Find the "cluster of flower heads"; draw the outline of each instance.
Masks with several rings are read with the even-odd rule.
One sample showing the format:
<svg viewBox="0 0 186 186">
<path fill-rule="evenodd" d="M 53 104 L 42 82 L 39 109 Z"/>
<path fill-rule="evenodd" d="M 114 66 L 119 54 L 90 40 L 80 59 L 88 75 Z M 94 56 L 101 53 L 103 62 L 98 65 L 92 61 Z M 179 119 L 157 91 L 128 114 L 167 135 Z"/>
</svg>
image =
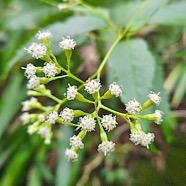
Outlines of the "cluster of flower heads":
<svg viewBox="0 0 186 186">
<path fill-rule="evenodd" d="M 99 105 L 99 108 L 95 108 L 95 111 L 91 113 L 86 113 L 80 110 L 74 110 L 65 106 L 60 112 L 59 110 L 63 105 L 59 103 L 63 101 L 57 98 L 53 100 L 58 101 L 57 105 L 50 107 L 43 106 L 35 97 L 32 97 L 28 100 L 22 102 L 23 107 L 22 108 L 23 113 L 20 118 L 23 124 L 29 124 L 27 131 L 30 135 L 36 133 L 40 135 L 44 140 L 45 144 L 50 144 L 53 136 L 53 125 L 60 124 L 67 126 L 72 126 L 80 130 L 79 134 L 70 137 L 69 144 L 71 148 L 65 150 L 65 157 L 69 160 L 76 161 L 78 157 L 77 151 L 84 148 L 83 140 L 88 132 L 95 131 L 97 125 L 100 129 L 101 142 L 98 146 L 97 151 L 106 155 L 110 152 L 114 151 L 115 147 L 115 143 L 108 140 L 106 132 L 109 132 L 116 128 L 118 124 L 115 116 L 118 112 L 108 108 L 102 104 L 101 100 L 110 98 L 114 96 L 118 97 L 122 95 L 122 91 L 121 86 L 114 82 L 110 84 L 107 91 L 101 96 L 99 92 L 102 86 L 99 79 L 89 79 L 83 83 L 83 85 L 84 91 L 92 95 L 93 100 L 86 99 L 79 91 L 79 87 L 76 85 L 72 85 L 68 84 L 67 90 L 64 94 L 64 100 L 70 101 L 75 100 L 83 102 L 92 103 L 95 107 Z M 45 88 L 44 84 L 48 83 L 50 79 L 52 79 L 61 72 L 66 73 L 54 58 L 50 45 L 49 39 L 52 34 L 48 31 L 44 32 L 39 32 L 37 35 L 37 39 L 43 43 L 32 43 L 30 47 L 26 48 L 26 51 L 34 57 L 34 58 L 44 60 L 43 67 L 37 67 L 30 63 L 25 67 L 25 75 L 28 79 L 27 89 L 31 89 L 29 95 L 34 96 L 42 96 L 51 95 L 47 97 L 53 98 L 51 92 Z M 154 104 L 158 105 L 161 101 L 160 93 L 155 93 L 151 91 L 148 96 L 148 100 L 142 105 L 134 98 L 134 99 L 125 104 L 127 113 L 120 113 L 119 115 L 123 117 L 130 125 L 131 133 L 129 139 L 136 145 L 141 145 L 149 148 L 150 143 L 154 141 L 154 133 L 145 133 L 141 127 L 137 126 L 138 119 L 143 119 L 153 121 L 158 124 L 160 124 L 162 120 L 162 113 L 160 110 L 156 110 L 153 114 L 140 115 L 140 112 L 148 108 Z M 77 43 L 67 35 L 66 39 L 62 37 L 62 41 L 59 43 L 59 47 L 66 51 L 73 50 Z M 112 113 L 101 116 L 97 115 L 100 109 L 104 109 Z M 28 112 L 33 109 L 41 111 L 33 114 Z M 44 77 L 37 76 L 38 73 L 44 73 Z M 78 122 L 74 123 L 74 118 L 78 118 Z M 66 57 L 68 58 L 67 54 L 65 53 Z"/>
</svg>

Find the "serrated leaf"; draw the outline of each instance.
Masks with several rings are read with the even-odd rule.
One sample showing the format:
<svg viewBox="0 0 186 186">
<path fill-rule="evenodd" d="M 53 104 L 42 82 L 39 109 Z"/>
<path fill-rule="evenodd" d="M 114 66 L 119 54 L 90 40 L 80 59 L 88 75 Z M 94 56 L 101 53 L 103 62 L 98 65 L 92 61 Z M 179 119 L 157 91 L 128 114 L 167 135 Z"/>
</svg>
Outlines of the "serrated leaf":
<svg viewBox="0 0 186 186">
<path fill-rule="evenodd" d="M 122 85 L 123 91 L 123 93 L 121 97 L 122 102 L 126 103 L 127 102 L 132 99 L 135 98 L 142 103 L 147 100 L 147 95 L 149 91 L 152 86 L 153 76 L 154 76 L 155 64 L 154 58 L 148 49 L 147 43 L 144 40 L 140 39 L 133 39 L 127 42 L 122 42 L 117 45 L 110 57 L 108 61 L 108 76 L 109 82 L 115 81 L 119 84 Z"/>
</svg>

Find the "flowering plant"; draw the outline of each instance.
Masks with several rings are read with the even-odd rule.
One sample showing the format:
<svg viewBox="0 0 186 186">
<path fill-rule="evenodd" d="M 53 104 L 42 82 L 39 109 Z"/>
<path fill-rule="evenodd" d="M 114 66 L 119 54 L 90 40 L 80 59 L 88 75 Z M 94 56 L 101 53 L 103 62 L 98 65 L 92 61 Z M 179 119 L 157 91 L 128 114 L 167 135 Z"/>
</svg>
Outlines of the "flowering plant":
<svg viewBox="0 0 186 186">
<path fill-rule="evenodd" d="M 115 147 L 115 143 L 108 140 L 107 133 L 116 128 L 118 124 L 116 116 L 120 116 L 129 124 L 131 133 L 129 138 L 135 145 L 139 144 L 148 148 L 150 144 L 154 141 L 154 133 L 145 133 L 140 124 L 140 119 L 152 121 L 158 124 L 160 124 L 162 120 L 162 112 L 156 109 L 155 113 L 147 114 L 140 113 L 155 104 L 158 105 L 161 101 L 160 92 L 156 93 L 150 91 L 148 98 L 145 103 L 141 104 L 135 99 L 129 101 L 125 104 L 127 113 L 114 110 L 103 104 L 103 100 L 107 100 L 113 97 L 120 97 L 124 88 L 117 84 L 117 82 L 112 82 L 105 93 L 101 94 L 100 90 L 102 86 L 100 77 L 109 55 L 117 43 L 123 36 L 126 32 L 119 36 L 116 43 L 113 44 L 96 72 L 85 81 L 79 78 L 71 72 L 71 57 L 76 46 L 76 42 L 68 36 L 59 43 L 59 47 L 64 51 L 66 58 L 66 67 L 61 66 L 53 53 L 50 41 L 51 33 L 47 31 L 37 33 L 37 39 L 41 41 L 41 44 L 33 43 L 27 48 L 24 49 L 35 58 L 44 61 L 43 66 L 35 66 L 29 62 L 26 67 L 22 67 L 25 71 L 25 75 L 28 79 L 27 89 L 28 87 L 28 95 L 32 97 L 22 103 L 24 112 L 21 116 L 21 121 L 25 124 L 29 124 L 28 129 L 28 133 L 31 134 L 38 133 L 43 138 L 45 144 L 50 144 L 54 131 L 54 125 L 58 124 L 70 127 L 74 127 L 78 134 L 69 138 L 71 149 L 66 149 L 65 156 L 68 160 L 76 161 L 78 158 L 78 149 L 84 148 L 84 144 L 83 142 L 86 138 L 87 133 L 94 131 L 99 128 L 101 142 L 98 146 L 98 152 L 102 153 L 106 156 L 110 152 L 114 151 Z M 56 97 L 52 93 L 45 85 L 50 82 L 61 78 L 71 78 L 77 82 L 78 86 L 69 84 L 63 99 Z M 64 106 L 65 103 L 74 100 L 93 105 L 94 110 L 91 112 L 86 112 L 78 108 L 76 109 L 72 109 Z M 46 96 L 57 103 L 53 106 L 43 106 L 37 99 L 38 96 Z M 107 115 L 100 115 L 100 109 L 110 113 Z M 74 123 L 74 118 L 79 118 L 78 122 Z M 28 113 L 31 109 L 35 109 L 33 113 Z M 90 97 L 86 96 L 88 92 L 92 96 Z M 80 92 L 81 89 L 85 90 Z"/>
</svg>

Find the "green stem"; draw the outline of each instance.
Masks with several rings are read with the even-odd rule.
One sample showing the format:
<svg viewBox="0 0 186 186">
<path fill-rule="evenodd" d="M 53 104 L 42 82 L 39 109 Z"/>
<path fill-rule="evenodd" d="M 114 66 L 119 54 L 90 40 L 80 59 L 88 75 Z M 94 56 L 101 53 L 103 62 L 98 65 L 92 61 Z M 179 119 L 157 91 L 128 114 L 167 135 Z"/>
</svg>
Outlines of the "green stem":
<svg viewBox="0 0 186 186">
<path fill-rule="evenodd" d="M 101 108 L 115 114 L 124 118 L 125 120 L 126 118 L 126 114 L 121 113 L 112 109 L 105 106 L 101 104 L 100 107 Z"/>
<path fill-rule="evenodd" d="M 137 19 L 139 15 L 147 4 L 152 0 L 146 0 L 140 7 L 131 19 L 129 23 L 128 23 L 126 27 L 123 31 L 123 32 L 119 34 L 115 41 L 110 48 L 103 60 L 100 66 L 95 74 L 91 76 L 93 77 L 90 78 L 95 78 L 97 74 L 97 78 L 100 79 L 101 73 L 109 57 L 113 50 L 122 38 L 126 36 L 131 27 L 136 19 Z"/>
</svg>

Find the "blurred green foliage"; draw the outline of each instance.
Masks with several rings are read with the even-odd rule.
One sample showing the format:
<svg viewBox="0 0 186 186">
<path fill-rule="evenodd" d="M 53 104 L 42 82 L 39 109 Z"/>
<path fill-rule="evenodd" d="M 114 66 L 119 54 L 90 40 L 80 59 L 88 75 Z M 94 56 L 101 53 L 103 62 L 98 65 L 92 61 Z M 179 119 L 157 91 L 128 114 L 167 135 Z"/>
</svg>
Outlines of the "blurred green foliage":
<svg viewBox="0 0 186 186">
<path fill-rule="evenodd" d="M 178 138 L 170 149 L 170 153 L 167 157 L 167 164 L 164 173 L 159 173 L 145 160 L 138 163 L 136 171 L 131 168 L 136 166 L 136 159 L 129 160 L 133 145 L 129 144 L 127 140 L 122 139 L 127 130 L 123 129 L 123 133 L 119 135 L 117 130 L 111 136 L 118 135 L 118 144 L 115 152 L 103 161 L 98 154 L 96 161 L 94 162 L 96 147 L 97 139 L 92 135 L 87 143 L 87 152 L 82 151 L 78 162 L 71 164 L 64 159 L 64 152 L 69 143 L 69 137 L 73 132 L 65 127 L 60 129 L 56 135 L 53 143 L 49 146 L 43 145 L 43 141 L 36 135 L 30 137 L 26 131 L 26 126 L 20 126 L 19 118 L 22 100 L 26 99 L 26 79 L 20 67 L 34 60 L 27 55 L 24 48 L 35 40 L 35 34 L 40 30 L 49 30 L 53 36 L 51 40 L 55 54 L 61 63 L 63 58 L 57 45 L 63 36 L 69 35 L 75 39 L 79 47 L 94 43 L 100 59 L 104 58 L 105 52 L 122 28 L 126 28 L 143 1 L 137 0 L 121 0 L 111 1 L 87 0 L 93 8 L 89 9 L 81 6 L 71 6 L 65 9 L 58 9 L 63 1 L 29 0 L 1 0 L 0 5 L 0 86 L 1 90 L 0 109 L 0 186 L 17 186 L 21 185 L 36 186 L 45 185 L 68 186 L 83 183 L 87 185 L 184 185 L 185 171 L 183 167 L 185 154 L 184 145 L 180 147 L 179 142 L 184 140 Z M 105 85 L 113 80 L 124 86 L 125 91 L 121 98 L 123 103 L 135 97 L 140 101 L 144 101 L 149 90 L 160 91 L 163 101 L 160 105 L 160 109 L 164 112 L 164 121 L 162 125 L 163 135 L 167 142 L 171 142 L 173 136 L 170 115 L 170 108 L 179 106 L 181 102 L 185 102 L 186 84 L 186 55 L 185 51 L 186 39 L 185 29 L 186 25 L 186 1 L 151 0 L 141 12 L 137 13 L 136 18 L 132 23 L 126 37 L 118 44 L 108 60 L 107 70 L 102 78 L 106 79 Z M 77 70 L 83 63 L 78 51 L 73 57 L 73 72 L 77 72 Z M 62 82 L 50 85 L 56 94 L 63 95 Z M 176 173 L 182 172 L 181 176 L 176 179 L 172 171 L 176 166 Z M 120 108 L 120 103 L 112 101 L 111 106 Z M 144 124 L 145 130 L 150 130 L 150 124 Z M 157 146 L 164 152 L 160 145 L 157 141 Z M 49 100 L 43 100 L 43 102 L 50 104 Z M 173 100 L 169 104 L 169 97 Z M 126 164 L 130 161 L 130 166 Z"/>
</svg>

